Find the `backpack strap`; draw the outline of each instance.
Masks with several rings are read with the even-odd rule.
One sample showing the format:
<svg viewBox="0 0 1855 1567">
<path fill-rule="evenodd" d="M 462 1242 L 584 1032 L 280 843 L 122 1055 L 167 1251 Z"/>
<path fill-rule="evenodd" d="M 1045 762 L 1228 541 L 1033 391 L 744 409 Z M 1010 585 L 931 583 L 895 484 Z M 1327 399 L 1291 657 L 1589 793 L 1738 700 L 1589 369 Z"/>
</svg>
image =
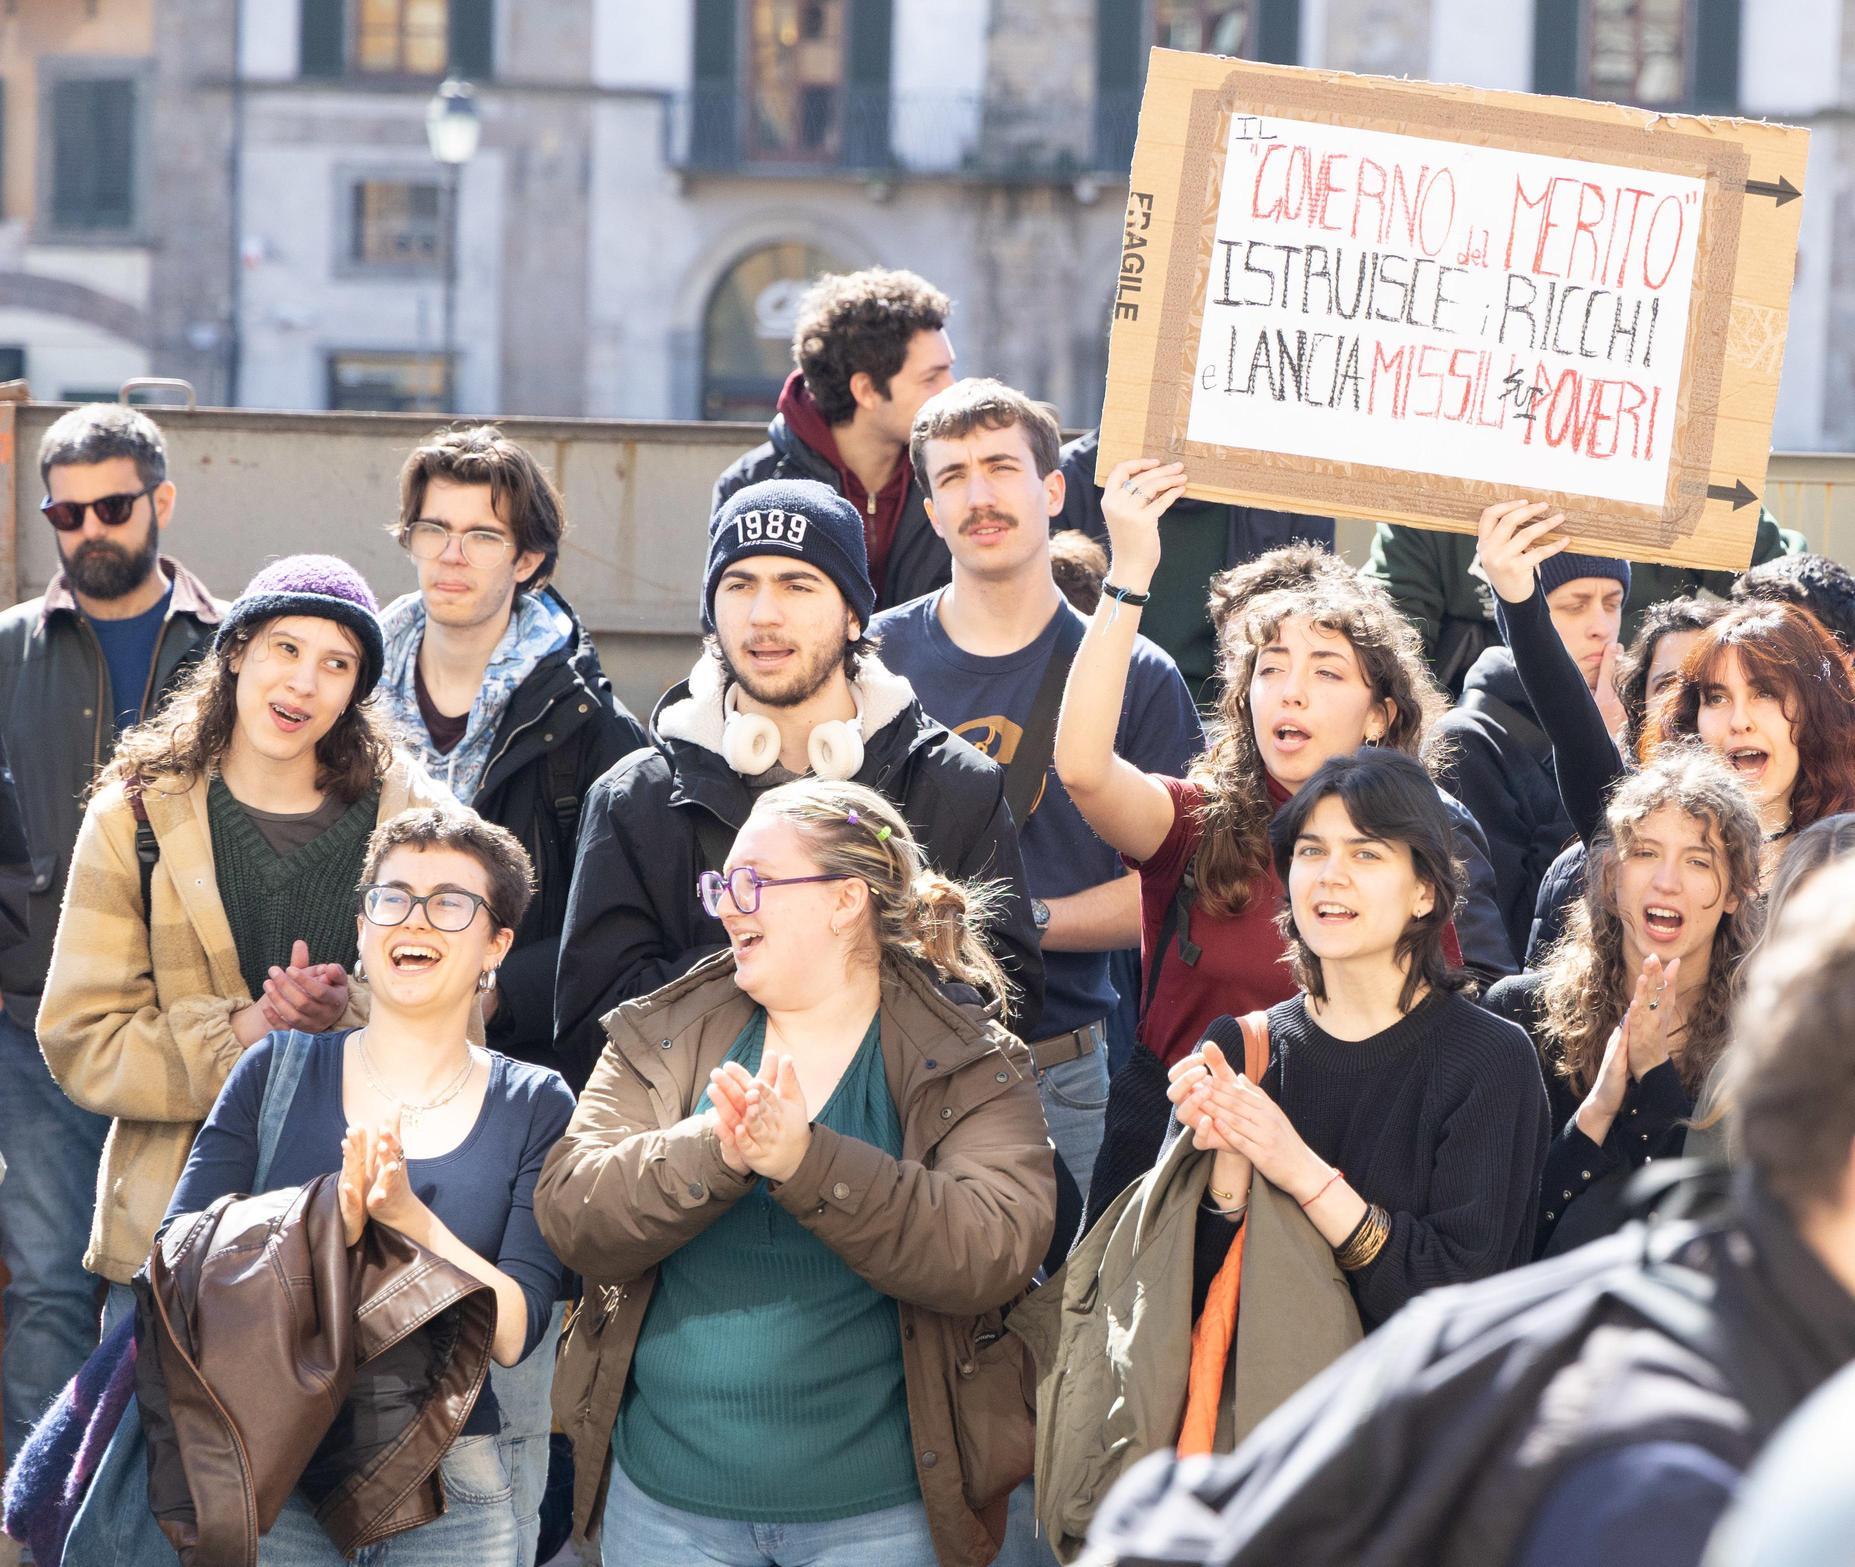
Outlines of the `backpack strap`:
<svg viewBox="0 0 1855 1567">
<path fill-rule="evenodd" d="M 1244 1015 L 1237 1020 L 1243 1034 L 1245 1050 L 1244 1074 L 1252 1084 L 1260 1085 L 1270 1063 L 1270 1043 L 1267 1010 L 1258 1010 Z"/>
<path fill-rule="evenodd" d="M 1056 723 L 1067 676 L 1082 640 L 1085 623 L 1065 603 L 1060 610 L 1055 644 L 1010 762 L 1006 767 L 1003 792 L 1015 824 L 1021 833 L 1035 806 L 1053 754 Z"/>
<path fill-rule="evenodd" d="M 1140 1015 L 1143 1020 L 1151 1008 L 1167 955 L 1177 939 L 1179 959 L 1188 966 L 1194 966 L 1202 955 L 1202 948 L 1190 939 L 1190 911 L 1196 897 L 1196 877 L 1192 866 L 1188 865 L 1163 919 L 1147 977 Z"/>
<path fill-rule="evenodd" d="M 152 924 L 151 892 L 154 869 L 160 857 L 160 846 L 147 812 L 140 781 L 131 777 L 124 785 L 127 802 L 135 822 L 134 844 L 139 870 L 141 901 L 145 924 Z"/>
<path fill-rule="evenodd" d="M 298 1084 L 309 1057 L 313 1037 L 295 1029 L 273 1036 L 273 1055 L 258 1117 L 258 1152 L 252 1180 L 253 1195 L 266 1190 L 270 1169 L 283 1126 L 288 1116 Z"/>
<path fill-rule="evenodd" d="M 577 760 L 574 748 L 563 742 L 546 753 L 546 775 L 548 796 L 560 830 L 562 841 L 570 858 L 575 851 L 583 799 L 579 786 Z"/>
</svg>

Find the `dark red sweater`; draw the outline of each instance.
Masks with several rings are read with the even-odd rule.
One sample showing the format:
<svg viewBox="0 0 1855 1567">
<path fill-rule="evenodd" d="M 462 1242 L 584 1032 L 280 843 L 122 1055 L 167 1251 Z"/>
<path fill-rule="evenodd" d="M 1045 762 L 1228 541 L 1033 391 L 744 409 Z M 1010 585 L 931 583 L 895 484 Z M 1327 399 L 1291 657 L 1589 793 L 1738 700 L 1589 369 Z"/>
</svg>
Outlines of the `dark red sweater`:
<svg viewBox="0 0 1855 1567">
<path fill-rule="evenodd" d="M 888 560 L 907 499 L 912 467 L 904 454 L 885 486 L 872 497 L 843 461 L 831 426 L 826 422 L 804 382 L 802 372 L 794 371 L 785 383 L 777 406 L 793 433 L 837 471 L 840 492 L 858 510 L 863 519 L 871 582 L 879 602 L 883 601 Z"/>
</svg>

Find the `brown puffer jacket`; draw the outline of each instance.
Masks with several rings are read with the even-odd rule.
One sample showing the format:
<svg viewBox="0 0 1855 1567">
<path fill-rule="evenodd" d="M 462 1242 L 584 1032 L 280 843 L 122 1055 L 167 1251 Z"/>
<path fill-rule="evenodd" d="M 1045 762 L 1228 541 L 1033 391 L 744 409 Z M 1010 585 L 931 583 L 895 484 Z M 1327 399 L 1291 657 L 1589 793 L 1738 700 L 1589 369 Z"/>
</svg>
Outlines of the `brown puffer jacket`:
<svg viewBox="0 0 1855 1567">
<path fill-rule="evenodd" d="M 346 1246 L 334 1175 L 254 1197 L 229 1196 L 172 1222 L 137 1278 L 136 1394 L 150 1451 L 150 1500 L 161 1528 L 188 1567 L 256 1567 L 260 1534 L 273 1526 L 292 1490 L 299 1486 L 343 1555 L 436 1518 L 446 1507 L 437 1465 L 468 1419 L 488 1373 L 497 1306 L 492 1288 L 380 1223 L 369 1223 L 353 1249 Z"/>
<path fill-rule="evenodd" d="M 882 983 L 880 1043 L 887 1082 L 903 1126 L 901 1158 L 816 1126 L 807 1157 L 774 1199 L 869 1283 L 898 1302 L 908 1411 L 921 1493 L 942 1567 L 983 1567 L 1000 1548 L 1008 1492 L 1032 1471 L 1029 1363 L 1021 1342 L 1002 1332 L 1002 1312 L 1027 1286 L 1052 1237 L 1055 1202 L 1053 1156 L 1026 1046 L 915 967 L 886 963 Z M 582 1536 L 598 1525 L 608 1475 L 610 1438 L 660 1261 L 712 1223 L 755 1182 L 727 1168 L 713 1132 L 689 1118 L 709 1079 L 753 1015 L 755 1004 L 735 986 L 733 955 L 724 952 L 648 998 L 621 1006 L 603 1020 L 609 1041 L 566 1134 L 547 1159 L 535 1196 L 537 1220 L 555 1254 L 587 1280 L 587 1299 L 568 1329 L 554 1386 L 554 1412 L 576 1448 L 575 1521 Z"/>
</svg>

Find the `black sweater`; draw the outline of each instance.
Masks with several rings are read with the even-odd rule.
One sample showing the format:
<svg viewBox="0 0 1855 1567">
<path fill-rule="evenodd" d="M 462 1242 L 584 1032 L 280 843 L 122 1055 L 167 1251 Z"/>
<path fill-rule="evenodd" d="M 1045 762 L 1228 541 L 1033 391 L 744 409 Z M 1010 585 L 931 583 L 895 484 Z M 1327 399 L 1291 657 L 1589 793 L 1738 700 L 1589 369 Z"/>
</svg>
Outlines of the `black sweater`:
<svg viewBox="0 0 1855 1567">
<path fill-rule="evenodd" d="M 1544 977 L 1534 972 L 1505 978 L 1490 989 L 1482 1004 L 1490 1011 L 1526 1030 L 1538 1051 L 1547 1086 L 1553 1132 L 1542 1182 L 1534 1256 L 1560 1252 L 1617 1230 L 1631 1215 L 1621 1203 L 1621 1180 L 1655 1158 L 1679 1158 L 1684 1150 L 1686 1123 L 1696 1108 L 1671 1060 L 1629 1083 L 1622 1106 L 1602 1146 L 1593 1142 L 1576 1124 L 1575 1117 L 1584 1095 L 1552 1066 L 1542 1031 Z"/>
<path fill-rule="evenodd" d="M 1439 992 L 1427 997 L 1400 1022 L 1367 1041 L 1336 1040 L 1311 1021 L 1301 995 L 1269 1010 L 1271 1063 L 1262 1083 L 1315 1154 L 1339 1169 L 1359 1196 L 1386 1209 L 1392 1233 L 1374 1262 L 1348 1276 L 1363 1325 L 1369 1332 L 1426 1289 L 1492 1275 L 1530 1259 L 1540 1177 L 1550 1136 L 1547 1103 L 1536 1057 L 1523 1032 L 1457 994 Z M 1200 1245 L 1197 1272 L 1222 1259 L 1216 1246 Z M 1233 1227 L 1206 1212 L 1200 1233 Z"/>
</svg>

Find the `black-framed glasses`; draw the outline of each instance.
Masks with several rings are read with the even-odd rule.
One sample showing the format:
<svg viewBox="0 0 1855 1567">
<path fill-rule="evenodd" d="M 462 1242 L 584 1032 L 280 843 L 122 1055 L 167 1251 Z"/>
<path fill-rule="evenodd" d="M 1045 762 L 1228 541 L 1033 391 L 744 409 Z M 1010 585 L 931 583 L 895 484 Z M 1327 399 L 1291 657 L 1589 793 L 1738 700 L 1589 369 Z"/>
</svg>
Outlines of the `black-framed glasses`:
<svg viewBox="0 0 1855 1567">
<path fill-rule="evenodd" d="M 40 510 L 52 527 L 58 532 L 73 532 L 82 528 L 87 511 L 94 510 L 100 522 L 110 527 L 120 527 L 129 521 L 138 502 L 158 489 L 162 480 L 140 491 L 105 495 L 89 501 L 55 501 L 48 495 L 41 502 Z"/>
<path fill-rule="evenodd" d="M 844 873 L 782 878 L 763 878 L 750 866 L 738 866 L 726 876 L 713 871 L 705 871 L 698 877 L 697 890 L 702 906 L 711 917 L 718 917 L 724 890 L 740 914 L 751 915 L 757 912 L 762 889 L 769 887 L 854 879 Z"/>
<path fill-rule="evenodd" d="M 415 895 L 405 888 L 389 884 L 374 884 L 362 890 L 362 911 L 369 921 L 383 927 L 399 926 L 409 918 L 415 906 L 423 906 L 427 922 L 436 930 L 451 933 L 463 931 L 472 923 L 479 908 L 487 912 L 493 928 L 501 929 L 503 923 L 487 899 L 463 890 L 445 889 L 424 895 Z"/>
<path fill-rule="evenodd" d="M 515 540 L 491 529 L 473 529 L 458 533 L 439 521 L 420 518 L 405 529 L 404 542 L 410 554 L 423 561 L 440 559 L 454 538 L 460 540 L 464 558 L 469 565 L 482 569 L 497 566 L 515 550 Z"/>
</svg>

